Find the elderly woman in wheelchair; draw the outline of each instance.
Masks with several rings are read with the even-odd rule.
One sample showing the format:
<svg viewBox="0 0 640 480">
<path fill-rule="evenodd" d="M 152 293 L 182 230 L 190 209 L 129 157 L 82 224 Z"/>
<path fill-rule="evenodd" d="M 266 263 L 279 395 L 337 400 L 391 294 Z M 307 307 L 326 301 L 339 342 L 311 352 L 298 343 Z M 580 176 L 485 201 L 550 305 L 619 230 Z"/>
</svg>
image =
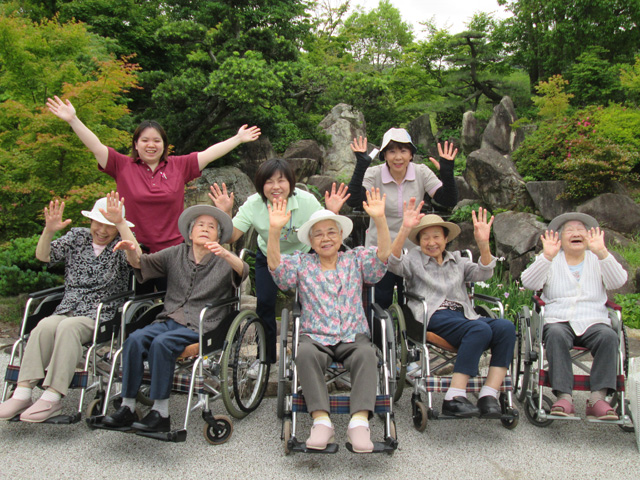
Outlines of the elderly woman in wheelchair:
<svg viewBox="0 0 640 480">
<path fill-rule="evenodd" d="M 130 334 L 123 345 L 122 403 L 119 409 L 103 419 L 103 424 L 112 428 L 130 428 L 137 431 L 151 433 L 170 431 L 169 400 L 176 361 L 186 346 L 199 342 L 199 319 L 202 308 L 217 299 L 228 297 L 232 286 L 238 286 L 248 274 L 248 265 L 221 245 L 230 239 L 232 228 L 231 217 L 213 206 L 198 205 L 187 208 L 179 217 L 178 226 L 186 242 L 149 255 L 142 254 L 136 241 L 122 241 L 115 248 L 125 251 L 138 279 L 143 282 L 148 279 L 166 276 L 168 284 L 162 311 L 156 318 L 155 322 Z M 151 375 L 150 397 L 154 402 L 150 411 L 143 419 L 138 419 L 135 408 L 137 394 L 143 380 L 145 359 L 149 364 Z M 204 325 L 205 331 L 211 331 L 222 320 L 226 311 L 222 308 L 208 309 Z"/>
<path fill-rule="evenodd" d="M 369 329 L 362 304 L 362 282 L 375 283 L 387 273 L 385 263 L 389 255 L 391 242 L 384 212 L 385 200 L 375 188 L 371 190 L 362 206 L 373 219 L 378 229 L 378 247 L 357 247 L 344 253 L 340 251 L 342 242 L 352 230 L 352 220 L 327 210 L 318 211 L 299 229 L 298 238 L 316 253 L 295 253 L 291 255 L 281 255 L 279 245 L 281 230 L 288 223 L 291 213 L 286 211 L 286 199 L 278 199 L 269 207 L 270 225 L 267 253 L 268 266 L 277 285 L 282 289 L 298 289 L 301 306 L 301 333 L 296 358 L 298 375 L 307 406 L 314 422 L 305 447 L 314 450 L 324 450 L 334 437 L 334 429 L 329 416 L 330 408 L 329 397 L 323 374 L 332 361 L 342 362 L 351 373 L 352 390 L 350 401 L 350 419 L 347 435 L 354 452 L 364 453 L 373 451 L 374 445 L 371 440 L 368 420 L 375 407 L 377 382 L 377 357 L 371 342 Z"/>
<path fill-rule="evenodd" d="M 458 350 L 450 387 L 446 391 L 442 409 L 444 415 L 455 417 L 501 418 L 501 408 L 498 398 L 500 389 L 512 360 L 515 342 L 515 329 L 513 323 L 506 319 L 482 317 L 475 312 L 466 290 L 466 282 L 482 281 L 491 278 L 496 260 L 491 253 L 489 243 L 493 216 L 487 221 L 487 211 L 480 208 L 478 214 L 473 211 L 474 236 L 480 251 L 480 261 L 476 263 L 456 252 L 452 253 L 446 250 L 447 243 L 459 235 L 460 229 L 456 224 L 444 221 L 437 215 L 424 215 L 420 213 L 422 202 L 416 207 L 413 198 L 405 208 L 402 227 L 392 245 L 392 253 L 389 259 L 389 270 L 405 278 L 407 290 L 423 296 L 429 308 L 425 316 L 421 302 L 409 299 L 408 306 L 415 319 L 419 321 L 426 317 L 428 330 L 443 338 Z M 466 390 L 469 378 L 478 375 L 478 362 L 483 352 L 490 347 L 492 353 L 490 365 L 485 384 L 481 388 L 477 405 L 473 405 L 467 398 Z M 407 238 L 417 245 L 404 255 L 402 248 Z"/>
<path fill-rule="evenodd" d="M 71 220 L 63 220 L 65 204 L 58 201 L 51 201 L 48 208 L 44 208 L 45 226 L 36 248 L 36 257 L 43 262 L 52 263 L 65 262 L 65 283 L 63 299 L 51 316 L 42 319 L 31 332 L 21 362 L 17 386 L 12 397 L 0 405 L 0 419 L 8 420 L 20 414 L 20 421 L 39 423 L 51 419 L 62 409 L 61 397 L 66 395 L 75 372 L 76 365 L 82 357 L 83 345 L 92 339 L 96 322 L 97 308 L 103 298 L 127 291 L 130 275 L 130 268 L 123 253 L 112 251 L 120 239 L 134 239 L 130 229 L 133 225 L 124 219 L 124 198 L 120 200 L 117 193 L 113 192 L 106 197 L 98 200 L 91 211 L 82 211 L 83 215 L 91 219 L 90 228 L 73 228 L 60 238 L 53 240 L 54 234 L 68 226 Z M 116 313 L 116 304 L 109 304 L 101 311 L 100 321 L 110 320 Z M 41 381 L 45 391 L 37 402 L 32 403 L 32 389 Z M 112 213 L 116 211 L 121 212 L 116 220 Z"/>
<path fill-rule="evenodd" d="M 620 288 L 627 281 L 627 274 L 618 261 L 608 252 L 604 240 L 604 235 L 595 219 L 587 214 L 571 212 L 563 214 L 553 219 L 541 237 L 543 251 L 521 275 L 523 286 L 533 291 L 542 290 L 541 298 L 545 305 L 544 326 L 542 335 L 549 367 L 550 384 L 558 400 L 552 405 L 550 415 L 558 417 L 574 416 L 575 410 L 572 394 L 574 380 L 570 351 L 574 345 L 587 348 L 593 354 L 593 363 L 590 374 L 590 386 L 591 394 L 586 406 L 586 417 L 602 420 L 618 420 L 618 414 L 604 399 L 608 392 L 616 390 L 618 335 L 612 328 L 606 306 L 607 298 L 606 290 Z"/>
</svg>

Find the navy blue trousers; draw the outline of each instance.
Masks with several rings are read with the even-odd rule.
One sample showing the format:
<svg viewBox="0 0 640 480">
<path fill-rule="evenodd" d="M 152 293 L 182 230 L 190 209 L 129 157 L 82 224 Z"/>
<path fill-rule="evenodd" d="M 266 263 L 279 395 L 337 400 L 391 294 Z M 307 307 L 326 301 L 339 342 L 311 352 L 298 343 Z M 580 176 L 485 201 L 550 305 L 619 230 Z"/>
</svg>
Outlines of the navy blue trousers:
<svg viewBox="0 0 640 480">
<path fill-rule="evenodd" d="M 438 335 L 458 349 L 457 357 L 454 368 L 454 372 L 468 375 L 472 377 L 478 375 L 478 362 L 483 352 L 490 348 L 492 356 L 491 357 L 490 366 L 503 367 L 509 367 L 513 356 L 516 337 L 514 324 L 507 319 L 481 317 L 476 320 L 468 320 L 462 312 L 444 309 L 435 312 L 431 317 L 428 324 L 428 330 Z"/>
<path fill-rule="evenodd" d="M 261 318 L 264 323 L 267 345 L 267 356 L 271 364 L 276 363 L 277 359 L 276 343 L 277 341 L 277 331 L 275 310 L 278 289 L 269 271 L 266 256 L 258 249 L 256 253 L 255 268 L 256 293 L 257 301 L 256 315 Z"/>
<path fill-rule="evenodd" d="M 144 371 L 144 361 L 148 360 L 151 376 L 150 398 L 154 400 L 168 399 L 171 391 L 176 360 L 183 351 L 185 347 L 199 341 L 199 334 L 179 324 L 172 320 L 157 322 L 135 331 L 125 340 L 122 357 L 123 373 L 123 384 L 122 397 L 127 398 L 135 398 L 142 382 Z"/>
</svg>

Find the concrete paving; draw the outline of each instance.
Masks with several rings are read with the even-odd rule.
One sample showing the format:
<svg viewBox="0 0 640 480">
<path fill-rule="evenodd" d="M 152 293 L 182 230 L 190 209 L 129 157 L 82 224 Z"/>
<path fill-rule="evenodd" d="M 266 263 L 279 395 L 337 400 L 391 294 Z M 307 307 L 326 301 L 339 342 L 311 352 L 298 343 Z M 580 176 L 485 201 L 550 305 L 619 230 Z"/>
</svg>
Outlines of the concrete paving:
<svg viewBox="0 0 640 480">
<path fill-rule="evenodd" d="M 85 478 L 138 479 L 174 478 L 181 479 L 222 478 L 247 479 L 334 479 L 380 478 L 495 479 L 576 479 L 593 478 L 640 479 L 640 457 L 634 434 L 621 431 L 617 426 L 582 422 L 555 422 L 547 428 L 534 427 L 522 416 L 516 430 L 507 430 L 497 421 L 480 420 L 430 421 L 424 434 L 413 429 L 410 408 L 410 394 L 406 390 L 401 401 L 395 405 L 399 447 L 394 455 L 353 455 L 344 448 L 347 416 L 334 416 L 339 452 L 334 455 L 284 454 L 280 436 L 281 426 L 275 415 L 276 398 L 267 398 L 256 411 L 243 420 L 233 420 L 234 432 L 228 443 L 218 446 L 209 445 L 203 437 L 204 422 L 198 412 L 192 412 L 186 443 L 173 444 L 116 432 L 90 430 L 83 422 L 73 425 L 46 425 L 0 422 L 0 478 L 41 479 Z M 185 395 L 173 395 L 171 401 L 171 413 L 174 427 L 184 420 Z M 65 400 L 65 411 L 72 411 L 80 397 L 74 390 Z M 583 415 L 586 395 L 579 392 L 575 396 L 578 413 Z M 306 416 L 300 421 L 301 439 L 306 437 L 310 422 Z M 379 438 L 382 433 L 381 421 L 375 418 L 372 427 L 373 435 Z M 215 414 L 225 414 L 223 402 L 215 402 L 212 407 Z M 0 372 L 4 372 L 9 355 L 0 354 Z M 437 394 L 436 401 L 440 405 L 443 396 Z"/>
</svg>

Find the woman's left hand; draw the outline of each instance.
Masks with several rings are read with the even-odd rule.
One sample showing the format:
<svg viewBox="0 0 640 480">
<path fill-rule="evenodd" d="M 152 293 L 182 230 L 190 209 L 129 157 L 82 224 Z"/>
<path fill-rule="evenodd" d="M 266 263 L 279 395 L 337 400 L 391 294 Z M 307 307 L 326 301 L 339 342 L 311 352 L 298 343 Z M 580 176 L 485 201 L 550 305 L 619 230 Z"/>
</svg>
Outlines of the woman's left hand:
<svg viewBox="0 0 640 480">
<path fill-rule="evenodd" d="M 204 244 L 206 248 L 217 256 L 224 259 L 228 257 L 230 254 L 230 252 L 217 242 L 208 242 Z"/>
<path fill-rule="evenodd" d="M 494 220 L 493 214 L 488 222 L 487 219 L 487 210 L 480 207 L 477 216 L 475 211 L 472 211 L 472 217 L 474 228 L 474 236 L 477 243 L 488 243 L 490 240 L 490 232 L 492 224 Z"/>
<path fill-rule="evenodd" d="M 107 194 L 107 211 L 101 208 L 99 209 L 102 214 L 107 220 L 115 225 L 117 225 L 123 221 L 123 217 L 122 213 L 124 204 L 124 197 L 120 199 L 118 192 L 111 191 L 113 192 Z"/>
<path fill-rule="evenodd" d="M 449 161 L 454 162 L 456 155 L 457 157 L 458 150 L 456 147 L 454 150 L 454 146 L 453 142 L 450 143 L 447 141 L 444 142 L 444 149 L 441 143 L 438 143 L 438 154 L 441 160 Z M 433 157 L 429 157 L 429 160 L 435 165 L 438 170 L 440 170 L 440 162 Z"/>
<path fill-rule="evenodd" d="M 380 189 L 373 187 L 370 191 L 366 190 L 366 196 L 367 200 L 363 202 L 363 208 L 369 216 L 373 218 L 384 217 L 385 213 L 385 208 L 386 194 L 381 196 L 380 193 Z"/>
<path fill-rule="evenodd" d="M 350 196 L 348 192 L 348 187 L 342 183 L 340 185 L 337 191 L 335 181 L 332 185 L 331 192 L 327 191 L 325 193 L 325 205 L 328 210 L 330 210 L 338 215 L 342 207 L 346 201 Z"/>
<path fill-rule="evenodd" d="M 239 129 L 237 134 L 241 142 L 241 143 L 245 143 L 254 141 L 258 139 L 261 135 L 261 131 L 259 127 L 255 126 L 249 127 L 245 124 Z"/>
<path fill-rule="evenodd" d="M 608 251 L 604 239 L 604 230 L 599 230 L 601 228 L 597 227 L 587 231 L 586 240 L 588 249 L 599 257 L 599 259 L 604 259 L 608 255 Z"/>
</svg>

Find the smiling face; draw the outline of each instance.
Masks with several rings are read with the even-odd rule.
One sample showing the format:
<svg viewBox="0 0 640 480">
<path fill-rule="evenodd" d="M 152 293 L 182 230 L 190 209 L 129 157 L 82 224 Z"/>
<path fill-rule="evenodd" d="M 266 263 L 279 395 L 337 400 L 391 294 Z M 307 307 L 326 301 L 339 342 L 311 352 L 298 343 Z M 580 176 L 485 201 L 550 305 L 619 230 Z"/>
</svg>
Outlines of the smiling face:
<svg viewBox="0 0 640 480">
<path fill-rule="evenodd" d="M 189 238 L 194 246 L 204 247 L 205 244 L 209 242 L 218 241 L 218 223 L 216 219 L 209 215 L 201 215 L 195 219 L 189 235 Z"/>
<path fill-rule="evenodd" d="M 587 238 L 587 230 L 584 224 L 579 221 L 568 221 L 562 226 L 560 240 L 561 238 L 561 247 L 566 253 L 575 254 L 583 253 L 587 247 L 586 236 Z"/>
<path fill-rule="evenodd" d="M 446 248 L 447 240 L 447 236 L 443 227 L 439 226 L 431 226 L 425 228 L 418 233 L 419 243 L 422 253 L 435 259 L 441 265 L 443 261 L 443 255 Z"/>
<path fill-rule="evenodd" d="M 146 127 L 140 134 L 137 140 L 134 142 L 135 148 L 140 159 L 147 164 L 154 165 L 158 163 L 163 156 L 165 146 L 162 135 L 158 130 L 152 127 Z"/>
<path fill-rule="evenodd" d="M 283 199 L 289 196 L 291 187 L 289 181 L 282 172 L 276 171 L 272 176 L 265 181 L 263 188 L 264 195 L 269 202 L 273 203 L 276 198 Z"/>
<path fill-rule="evenodd" d="M 96 245 L 105 246 L 112 242 L 118 234 L 118 230 L 114 225 L 110 225 L 99 222 L 95 220 L 91 220 L 90 232 L 92 236 L 92 240 Z"/>
<path fill-rule="evenodd" d="M 384 158 L 391 173 L 394 177 L 398 176 L 403 177 L 406 175 L 407 168 L 413 157 L 412 149 L 409 144 L 394 142 L 390 142 L 389 146 L 384 151 Z"/>
<path fill-rule="evenodd" d="M 309 237 L 311 246 L 320 257 L 330 258 L 336 255 L 339 250 L 342 243 L 342 234 L 340 229 L 336 222 L 332 220 L 322 220 L 313 225 L 309 233 Z"/>
</svg>

